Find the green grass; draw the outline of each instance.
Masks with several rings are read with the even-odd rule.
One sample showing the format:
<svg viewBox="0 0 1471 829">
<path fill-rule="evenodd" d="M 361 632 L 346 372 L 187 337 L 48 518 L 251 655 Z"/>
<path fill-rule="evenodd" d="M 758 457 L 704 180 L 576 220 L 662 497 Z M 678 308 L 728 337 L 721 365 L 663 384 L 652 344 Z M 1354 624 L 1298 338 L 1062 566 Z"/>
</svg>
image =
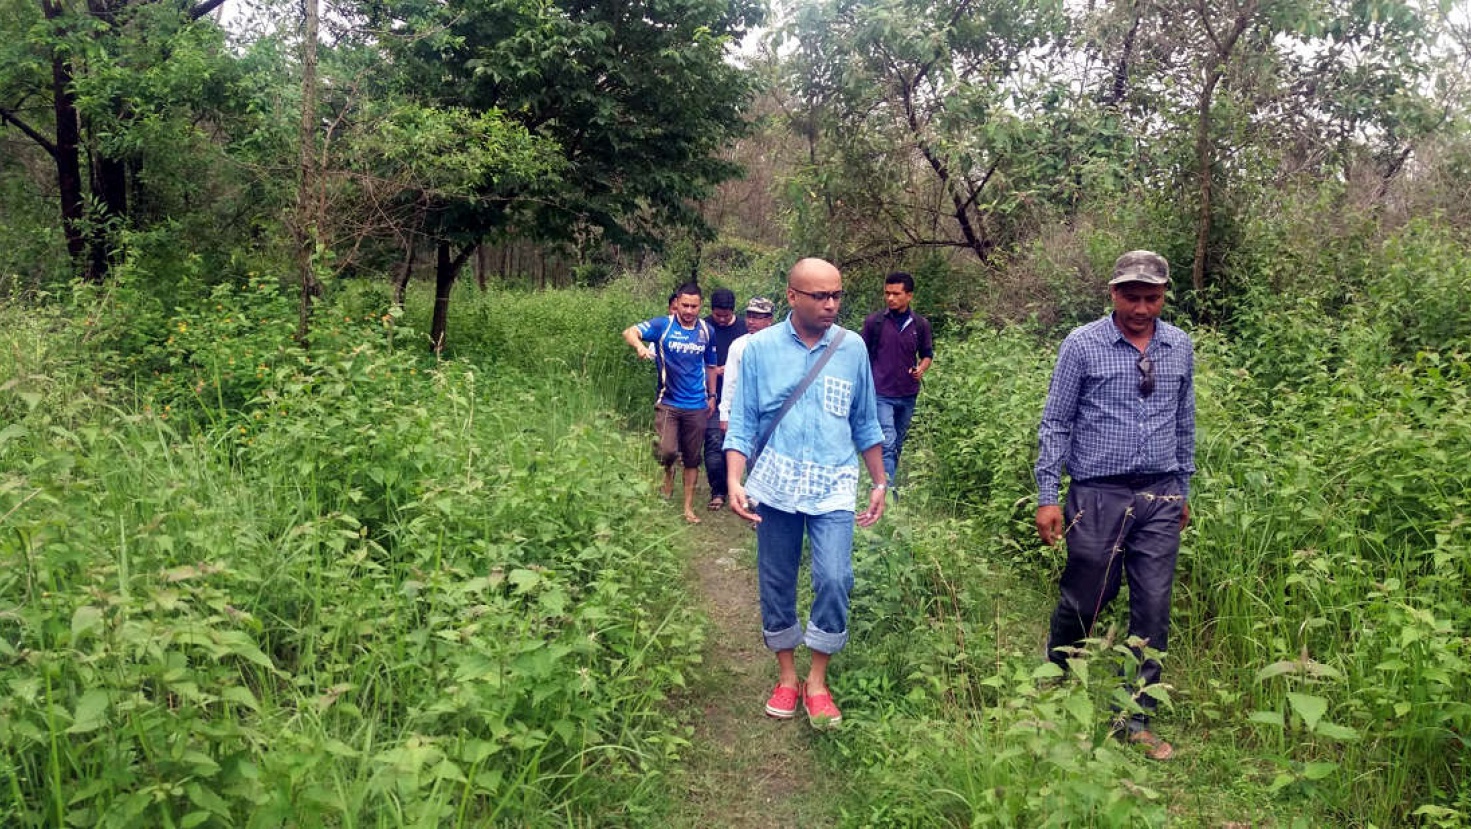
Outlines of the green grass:
<svg viewBox="0 0 1471 829">
<path fill-rule="evenodd" d="M 291 342 L 295 305 L 270 279 L 202 291 L 170 311 L 130 279 L 47 306 L 0 308 L 0 822 L 10 825 L 666 825 L 681 807 L 671 784 L 692 735 L 665 700 L 697 693 L 704 628 L 686 587 L 681 535 L 654 497 L 646 434 L 652 378 L 617 334 L 659 310 L 668 287 L 657 272 L 594 291 L 456 291 L 448 360 L 431 359 L 423 335 L 427 297 L 389 314 L 379 290 L 349 290 L 319 310 L 309 351 Z M 1464 460 L 1471 452 L 1471 345 L 1452 307 L 1398 340 L 1414 313 L 1384 307 L 1421 267 L 1439 267 L 1437 286 L 1463 277 L 1442 245 L 1409 237 L 1386 250 L 1406 262 L 1331 320 L 1310 300 L 1242 307 L 1229 334 L 1198 330 L 1199 466 L 1181 558 L 1162 730 L 1182 749 L 1172 764 L 1150 764 L 1107 736 L 1129 650 L 1108 636 L 1090 645 L 1081 679 L 1058 684 L 1039 652 L 1062 556 L 1035 541 L 1031 459 L 1055 342 L 1032 331 L 973 328 L 942 342 L 908 452 L 906 500 L 856 545 L 852 641 L 832 673 L 849 726 L 811 741 L 839 800 L 830 811 L 846 826 L 1466 825 L 1471 819 L 1467 769 L 1470 506 Z M 767 285 L 779 271 L 775 253 L 728 277 L 731 285 Z"/>
<path fill-rule="evenodd" d="M 681 748 L 683 726 L 669 716 L 662 698 L 686 684 L 703 634 L 678 585 L 683 560 L 661 534 L 637 460 L 642 450 L 580 360 L 582 341 L 570 341 L 539 366 L 430 360 L 411 331 L 383 316 L 321 309 L 312 351 L 297 350 L 279 320 L 289 304 L 265 284 L 216 291 L 211 302 L 169 318 L 141 350 L 90 355 L 87 325 L 9 312 L 5 408 L 13 417 L 0 450 L 0 630 L 1 820 L 8 825 L 188 826 L 199 825 L 650 825 L 671 807 L 661 781 Z M 521 297 L 522 318 L 534 319 L 558 298 Z"/>
<path fill-rule="evenodd" d="M 1165 662 L 1174 710 L 1162 722 L 1200 752 L 1160 773 L 1160 785 L 1188 794 L 1170 805 L 1171 824 L 1210 825 L 1229 816 L 1269 815 L 1279 825 L 1410 825 L 1424 818 L 1445 826 L 1466 825 L 1466 733 L 1471 722 L 1471 663 L 1467 663 L 1468 483 L 1460 459 L 1471 453 L 1470 341 L 1464 339 L 1393 362 L 1371 320 L 1303 318 L 1294 308 L 1263 309 L 1253 324 L 1281 334 L 1240 346 L 1208 331 L 1198 331 L 1199 472 L 1192 490 L 1192 525 L 1183 539 L 1175 602 L 1173 648 Z M 1007 571 L 1030 588 L 1054 583 L 1056 574 L 1029 527 L 1035 499 L 1028 473 L 1053 347 L 1021 331 L 975 331 L 967 339 L 943 344 L 946 357 L 927 386 L 920 438 L 936 456 L 926 475 L 977 529 L 977 542 L 941 548 Z M 1135 821 L 1089 814 L 1075 819 L 1117 826 Z M 967 604 L 964 616 L 984 617 L 993 611 L 983 601 Z"/>
</svg>

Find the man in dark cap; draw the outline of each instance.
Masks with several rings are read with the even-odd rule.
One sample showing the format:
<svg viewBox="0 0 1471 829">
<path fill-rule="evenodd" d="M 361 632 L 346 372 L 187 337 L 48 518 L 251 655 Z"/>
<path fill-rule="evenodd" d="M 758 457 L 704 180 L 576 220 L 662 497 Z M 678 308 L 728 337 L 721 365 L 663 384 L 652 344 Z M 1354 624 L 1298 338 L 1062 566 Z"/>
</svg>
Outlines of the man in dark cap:
<svg viewBox="0 0 1471 829">
<path fill-rule="evenodd" d="M 731 343 L 747 331 L 745 321 L 735 314 L 736 294 L 728 288 L 718 288 L 711 293 L 711 313 L 706 319 L 712 333 L 712 344 L 716 353 L 715 382 L 716 400 L 720 397 L 724 383 L 724 372 Z M 724 433 L 717 417 L 711 416 L 706 426 L 703 449 L 705 467 L 710 493 L 708 508 L 713 511 L 724 507 L 728 496 L 725 458 L 723 449 Z"/>
<path fill-rule="evenodd" d="M 1093 636 L 1098 617 L 1118 593 L 1123 576 L 1129 580 L 1129 637 L 1156 652 L 1167 650 L 1170 600 L 1181 533 L 1189 519 L 1188 497 L 1195 443 L 1192 340 L 1181 329 L 1159 320 L 1169 282 L 1168 262 L 1156 253 L 1139 250 L 1119 257 L 1109 283 L 1114 312 L 1069 333 L 1060 347 L 1039 430 L 1039 456 L 1034 470 L 1040 496 L 1035 522 L 1041 539 L 1049 546 L 1066 539 L 1067 557 L 1047 644 L 1048 658 L 1066 671 L 1082 640 Z M 1144 746 L 1152 759 L 1170 759 L 1174 749 L 1150 730 L 1150 716 L 1157 704 L 1150 690 L 1160 682 L 1160 664 L 1137 648 L 1139 691 L 1134 695 L 1140 709 L 1119 724 L 1121 737 Z M 1062 468 L 1072 477 L 1064 507 L 1058 505 Z"/>
</svg>

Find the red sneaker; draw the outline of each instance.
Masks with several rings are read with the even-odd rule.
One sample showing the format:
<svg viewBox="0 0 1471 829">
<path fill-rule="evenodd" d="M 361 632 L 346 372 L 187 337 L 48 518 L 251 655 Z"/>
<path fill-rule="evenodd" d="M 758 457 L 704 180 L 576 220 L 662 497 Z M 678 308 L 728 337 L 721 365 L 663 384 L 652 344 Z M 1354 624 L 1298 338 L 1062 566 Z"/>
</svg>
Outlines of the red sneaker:
<svg viewBox="0 0 1471 829">
<path fill-rule="evenodd" d="M 810 724 L 818 730 L 836 728 L 842 722 L 842 716 L 840 711 L 834 703 L 830 691 L 818 694 L 808 694 L 804 696 L 804 703 Z"/>
<path fill-rule="evenodd" d="M 765 705 L 765 713 L 769 716 L 779 719 L 792 719 L 795 714 L 802 695 L 800 687 L 796 688 L 778 685 L 773 691 Z"/>
</svg>

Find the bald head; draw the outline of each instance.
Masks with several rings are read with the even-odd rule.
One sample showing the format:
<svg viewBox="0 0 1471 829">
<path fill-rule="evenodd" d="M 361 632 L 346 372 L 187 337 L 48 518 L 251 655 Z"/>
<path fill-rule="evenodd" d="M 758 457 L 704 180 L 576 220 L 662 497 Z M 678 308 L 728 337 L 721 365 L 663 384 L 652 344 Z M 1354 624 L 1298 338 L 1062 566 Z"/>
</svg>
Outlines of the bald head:
<svg viewBox="0 0 1471 829">
<path fill-rule="evenodd" d="M 835 280 L 840 288 L 841 282 L 841 275 L 835 266 L 823 259 L 810 257 L 799 260 L 791 269 L 788 276 L 788 287 L 806 290 L 830 290 L 829 288 L 813 287 L 814 283 L 821 283 L 825 285 Z"/>
<path fill-rule="evenodd" d="M 799 336 L 810 344 L 823 335 L 836 321 L 842 297 L 842 279 L 839 270 L 829 262 L 816 258 L 804 258 L 796 263 L 789 273 L 788 280 L 787 300 L 792 311 L 790 319 Z"/>
</svg>

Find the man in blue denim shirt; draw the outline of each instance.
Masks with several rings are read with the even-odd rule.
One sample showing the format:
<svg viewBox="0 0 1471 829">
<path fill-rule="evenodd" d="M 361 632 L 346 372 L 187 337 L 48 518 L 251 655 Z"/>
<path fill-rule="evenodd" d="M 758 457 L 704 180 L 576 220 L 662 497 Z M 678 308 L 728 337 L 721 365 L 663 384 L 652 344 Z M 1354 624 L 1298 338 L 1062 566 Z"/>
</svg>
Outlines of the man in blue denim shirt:
<svg viewBox="0 0 1471 829">
<path fill-rule="evenodd" d="M 788 275 L 787 301 L 792 310 L 786 321 L 751 336 L 743 354 L 725 444 L 731 510 L 757 523 L 759 585 L 764 642 L 777 656 L 779 680 L 764 708 L 770 717 L 793 718 L 800 702 L 814 727 L 834 727 L 842 720 L 825 680 L 829 659 L 846 644 L 849 595 L 853 581 L 851 554 L 854 526 L 870 527 L 883 515 L 887 483 L 882 458 L 883 434 L 877 419 L 874 388 L 866 349 L 860 337 L 834 325 L 842 297 L 842 278 L 837 268 L 822 259 L 799 260 Z M 831 348 L 836 349 L 814 381 L 781 420 L 742 484 L 755 445 L 806 373 Z M 798 622 L 795 600 L 804 533 L 811 547 L 813 602 L 805 632 Z M 798 679 L 794 649 L 805 641 L 812 655 L 805 684 Z M 874 484 L 858 514 L 859 452 Z"/>
<path fill-rule="evenodd" d="M 1160 652 L 1166 651 L 1170 600 L 1181 532 L 1189 521 L 1188 496 L 1195 442 L 1192 341 L 1181 329 L 1159 320 L 1169 282 L 1168 261 L 1150 251 L 1132 251 L 1118 258 L 1110 284 L 1114 313 L 1071 332 L 1061 346 L 1039 429 L 1039 456 L 1034 470 L 1040 498 L 1035 522 L 1042 540 L 1050 546 L 1066 536 L 1067 562 L 1060 580 L 1060 599 L 1051 619 L 1047 657 L 1064 669 L 1080 640 L 1092 636 L 1097 618 L 1118 593 L 1123 575 L 1129 579 L 1130 634 Z M 1143 712 L 1129 718 L 1122 733 L 1131 741 L 1145 745 L 1153 759 L 1169 759 L 1174 749 L 1149 731 L 1149 716 L 1156 704 L 1146 689 L 1160 681 L 1159 661 L 1143 659 L 1138 678 L 1146 690 L 1136 696 Z M 1060 478 L 1064 464 L 1071 478 L 1064 511 L 1059 505 Z"/>
</svg>

